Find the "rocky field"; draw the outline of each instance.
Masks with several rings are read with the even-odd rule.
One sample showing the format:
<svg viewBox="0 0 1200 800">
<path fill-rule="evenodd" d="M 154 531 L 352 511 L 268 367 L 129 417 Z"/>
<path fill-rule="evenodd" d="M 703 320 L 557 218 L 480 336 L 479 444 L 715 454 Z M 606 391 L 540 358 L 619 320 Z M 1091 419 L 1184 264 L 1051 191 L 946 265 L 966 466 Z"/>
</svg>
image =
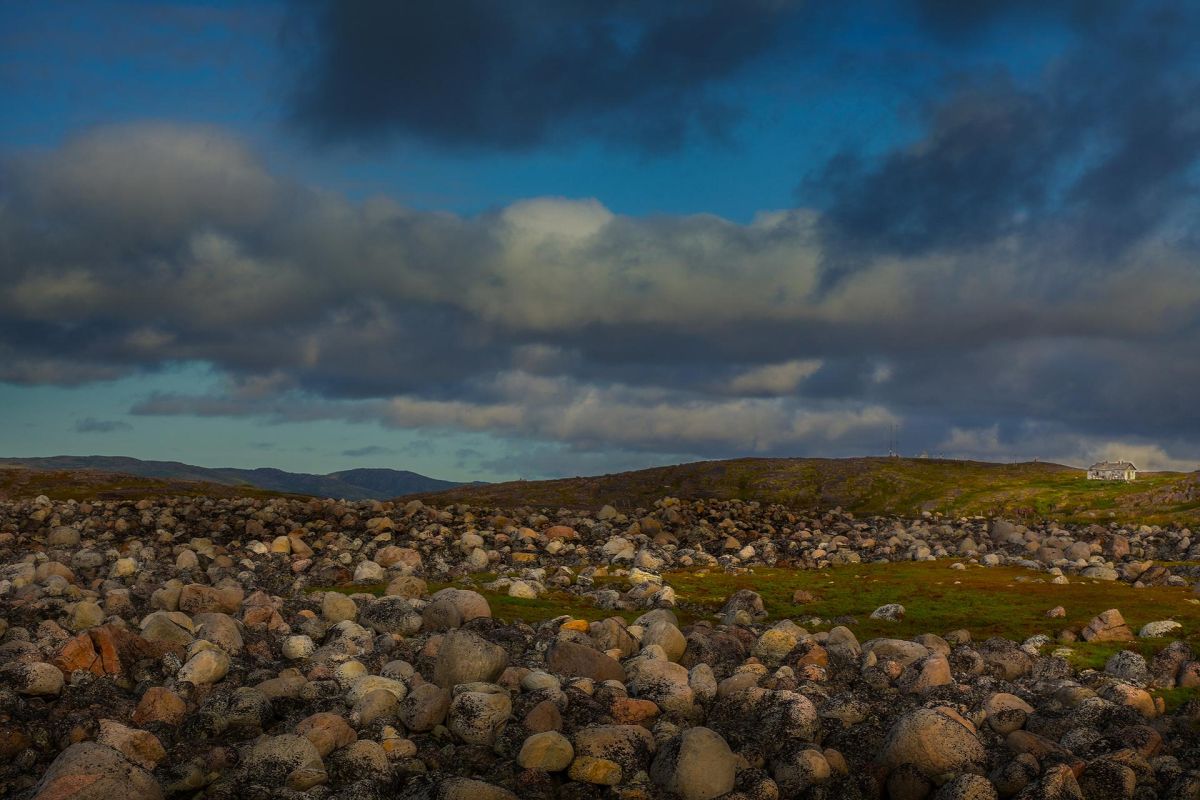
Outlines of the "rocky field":
<svg viewBox="0 0 1200 800">
<path fill-rule="evenodd" d="M 0 502 L 0 796 L 46 800 L 180 797 L 231 798 L 756 798 L 1200 798 L 1200 536 L 1181 526 L 1019 524 L 981 518 L 859 518 L 838 512 L 808 515 L 754 501 L 662 499 L 641 509 L 435 506 L 265 497 L 188 497 L 85 501 L 32 498 Z"/>
</svg>

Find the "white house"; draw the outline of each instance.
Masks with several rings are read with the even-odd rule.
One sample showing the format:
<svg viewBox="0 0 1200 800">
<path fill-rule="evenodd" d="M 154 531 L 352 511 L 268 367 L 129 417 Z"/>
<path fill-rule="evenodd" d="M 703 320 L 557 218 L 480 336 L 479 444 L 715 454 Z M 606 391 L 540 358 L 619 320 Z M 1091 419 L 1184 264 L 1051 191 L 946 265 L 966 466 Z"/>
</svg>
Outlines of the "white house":
<svg viewBox="0 0 1200 800">
<path fill-rule="evenodd" d="M 1104 461 L 1094 464 L 1088 468 L 1087 475 L 1088 480 L 1109 480 L 1134 481 L 1137 476 L 1137 467 L 1129 461 L 1111 462 Z"/>
</svg>

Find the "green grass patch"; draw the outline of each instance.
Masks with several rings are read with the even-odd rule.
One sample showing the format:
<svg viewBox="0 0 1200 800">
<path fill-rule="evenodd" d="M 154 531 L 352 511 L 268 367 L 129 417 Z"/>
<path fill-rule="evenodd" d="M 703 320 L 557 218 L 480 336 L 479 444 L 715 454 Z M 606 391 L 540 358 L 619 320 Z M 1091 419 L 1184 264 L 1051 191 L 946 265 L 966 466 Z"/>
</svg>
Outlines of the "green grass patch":
<svg viewBox="0 0 1200 800">
<path fill-rule="evenodd" d="M 1053 636 L 1062 629 L 1082 630 L 1094 616 L 1112 607 L 1119 609 L 1134 632 L 1150 620 L 1175 619 L 1183 626 L 1179 636 L 1200 648 L 1200 606 L 1189 589 L 1181 587 L 1132 588 L 1129 584 L 1074 578 L 1066 585 L 1053 585 L 1046 574 L 1018 568 L 969 566 L 964 570 L 949 569 L 950 561 L 851 565 L 822 570 L 763 568 L 729 575 L 719 570 L 690 570 L 665 573 L 664 578 L 676 591 L 680 604 L 677 613 L 683 623 L 714 616 L 732 593 L 745 587 L 761 594 L 770 620 L 854 617 L 853 631 L 863 640 L 881 636 L 907 638 L 923 633 L 944 634 L 952 630 L 967 629 L 976 641 L 998 636 L 1018 641 L 1039 633 Z M 497 619 L 537 622 L 562 614 L 592 620 L 618 615 L 631 620 L 641 612 L 612 612 L 594 608 L 586 598 L 555 590 L 536 600 L 521 599 L 479 588 L 495 577 L 489 574 L 466 584 L 486 595 Z M 1128 643 L 1070 643 L 1072 661 L 1079 667 L 1102 668 L 1107 658 L 1120 649 L 1133 649 L 1150 658 L 1170 639 L 1140 640 Z M 888 602 L 905 605 L 906 617 L 898 622 L 869 619 L 872 611 Z M 315 588 L 310 591 L 383 592 L 384 585 Z M 626 588 L 624 576 L 597 577 L 596 587 Z M 791 599 L 798 588 L 816 595 L 817 601 L 797 606 Z M 1061 604 L 1068 616 L 1049 620 L 1044 612 Z M 451 584 L 431 583 L 431 592 Z"/>
</svg>

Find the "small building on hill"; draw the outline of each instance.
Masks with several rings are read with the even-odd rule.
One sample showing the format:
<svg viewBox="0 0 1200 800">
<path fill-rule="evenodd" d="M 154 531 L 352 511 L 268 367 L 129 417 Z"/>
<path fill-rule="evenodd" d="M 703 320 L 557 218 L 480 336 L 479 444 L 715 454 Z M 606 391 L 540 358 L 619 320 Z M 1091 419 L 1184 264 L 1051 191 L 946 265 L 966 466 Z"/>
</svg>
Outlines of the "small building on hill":
<svg viewBox="0 0 1200 800">
<path fill-rule="evenodd" d="M 1087 469 L 1087 476 L 1088 480 L 1131 481 L 1136 479 L 1138 470 L 1135 465 L 1128 461 L 1112 462 L 1105 461 L 1094 464 Z"/>
</svg>

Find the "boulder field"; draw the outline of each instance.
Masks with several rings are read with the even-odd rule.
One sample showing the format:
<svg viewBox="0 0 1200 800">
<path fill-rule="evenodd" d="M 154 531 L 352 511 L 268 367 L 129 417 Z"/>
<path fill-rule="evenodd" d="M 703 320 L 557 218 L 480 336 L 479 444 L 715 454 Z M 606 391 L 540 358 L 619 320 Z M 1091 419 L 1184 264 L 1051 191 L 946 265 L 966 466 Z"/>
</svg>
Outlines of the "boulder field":
<svg viewBox="0 0 1200 800">
<path fill-rule="evenodd" d="M 1118 650 L 1101 669 L 1081 669 L 1056 653 L 1049 637 L 974 640 L 968 629 L 860 641 L 849 622 L 818 630 L 769 617 L 761 596 L 750 588 L 731 593 L 718 615 L 685 624 L 665 571 L 695 567 L 727 572 L 758 566 L 816 569 L 840 564 L 956 558 L 986 566 L 1026 566 L 1062 582 L 1076 578 L 1183 587 L 1197 581 L 1200 544 L 1186 528 L 1033 525 L 982 519 L 860 519 L 836 512 L 809 515 L 755 503 L 664 499 L 648 509 L 435 508 L 421 504 L 288 499 L 182 497 L 135 501 L 56 502 L 43 497 L 0 503 L 0 796 L 44 800 L 136 798 L 430 798 L 679 798 L 683 800 L 807 798 L 986 799 L 1126 798 L 1200 799 L 1200 660 L 1176 622 L 1165 618 L 1132 630 L 1118 609 L 1099 608 L 1080 636 L 1087 642 L 1154 641 L 1154 654 Z M 548 611 L 543 619 L 504 622 L 464 579 L 485 572 L 490 590 L 529 600 L 565 591 L 599 609 L 594 621 Z M 904 607 L 888 603 L 874 619 L 902 619 Z M 621 590 L 595 580 L 603 573 L 622 576 Z"/>
</svg>

